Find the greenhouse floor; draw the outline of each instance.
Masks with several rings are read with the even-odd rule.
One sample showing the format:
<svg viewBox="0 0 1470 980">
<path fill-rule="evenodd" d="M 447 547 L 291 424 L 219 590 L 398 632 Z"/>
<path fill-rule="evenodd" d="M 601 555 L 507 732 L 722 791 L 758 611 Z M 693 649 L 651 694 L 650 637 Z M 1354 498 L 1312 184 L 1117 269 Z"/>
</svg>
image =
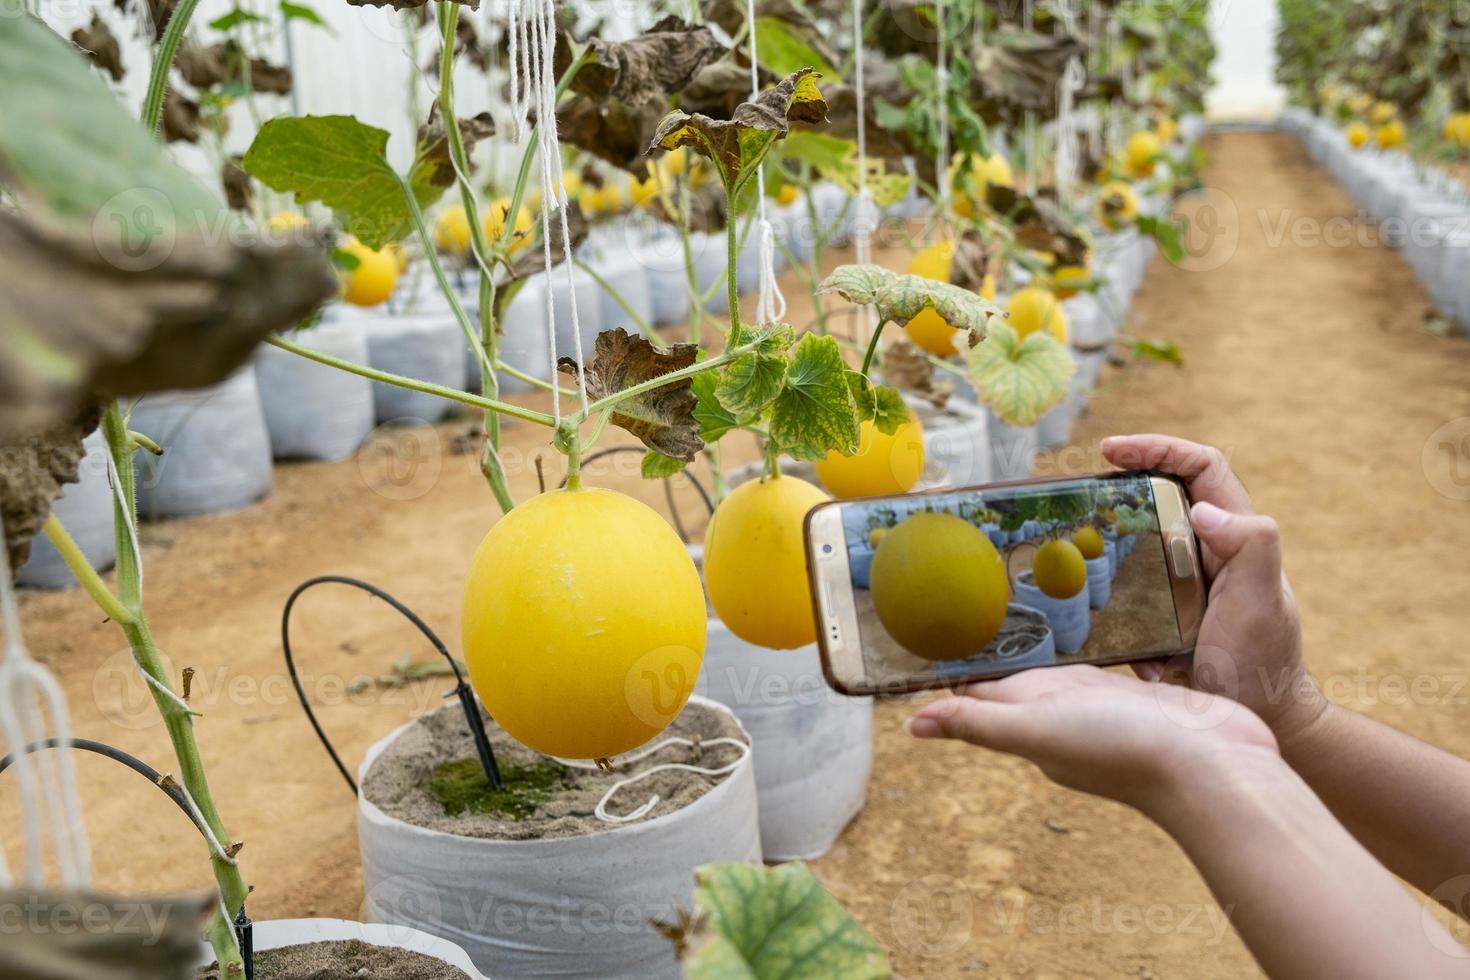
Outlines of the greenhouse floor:
<svg viewBox="0 0 1470 980">
<path fill-rule="evenodd" d="M 1062 463 L 1072 473 L 1097 466 L 1095 442 L 1108 433 L 1161 430 L 1223 447 L 1263 510 L 1282 524 L 1289 573 L 1303 608 L 1309 663 L 1332 697 L 1462 755 L 1470 755 L 1470 731 L 1464 725 L 1470 652 L 1458 630 L 1464 619 L 1463 570 L 1470 506 L 1435 489 L 1420 458 L 1438 427 L 1470 412 L 1470 344 L 1420 329 L 1427 301 L 1396 254 L 1358 241 L 1338 247 L 1316 242 L 1301 229 L 1353 212 L 1347 198 L 1287 135 L 1235 132 L 1209 139 L 1211 200 L 1232 200 L 1239 214 L 1237 247 L 1222 236 L 1191 271 L 1156 260 L 1134 306 L 1134 336 L 1177 340 L 1186 366 L 1134 366 L 1104 380 Z M 360 916 L 361 889 L 353 801 L 298 709 L 280 658 L 279 610 L 298 582 L 326 572 L 363 576 L 406 601 L 457 648 L 461 573 L 495 513 L 472 450 L 456 453 L 456 439 L 477 424 L 468 417 L 382 443 L 343 463 L 278 466 L 274 493 L 241 513 L 146 527 L 147 599 L 158 642 L 178 669 L 192 665 L 201 746 L 222 813 L 244 850 L 254 917 Z M 912 977 L 1202 977 L 1255 975 L 1252 961 L 1180 851 L 1158 830 L 1124 808 L 1054 787 L 1028 764 L 954 745 L 914 745 L 899 728 L 913 703 L 879 705 L 875 767 L 867 808 L 815 871 L 891 952 L 897 974 Z M 388 673 L 396 660 L 430 656 L 388 610 L 355 592 L 321 590 L 302 602 L 292 640 L 322 722 L 350 766 L 395 726 L 441 702 L 444 678 L 361 690 L 353 679 Z M 23 596 L 31 648 L 63 678 L 78 734 L 105 739 L 167 770 L 173 754 L 117 634 L 80 592 Z M 133 893 L 209 887 L 203 844 L 169 802 L 100 759 L 78 760 L 100 886 Z M 535 454 L 546 454 L 548 484 L 560 479 L 559 461 L 524 424 L 505 434 L 513 490 L 522 498 L 536 487 Z M 627 490 L 664 509 L 662 490 L 640 482 L 634 454 L 588 465 L 583 478 Z M 681 485 L 677 496 L 693 532 L 703 527 L 695 496 Z M 790 274 L 784 284 L 798 326 L 811 316 Z M 1439 460 L 1428 469 L 1438 479 L 1458 473 Z M 632 442 L 611 431 L 602 446 Z"/>
</svg>

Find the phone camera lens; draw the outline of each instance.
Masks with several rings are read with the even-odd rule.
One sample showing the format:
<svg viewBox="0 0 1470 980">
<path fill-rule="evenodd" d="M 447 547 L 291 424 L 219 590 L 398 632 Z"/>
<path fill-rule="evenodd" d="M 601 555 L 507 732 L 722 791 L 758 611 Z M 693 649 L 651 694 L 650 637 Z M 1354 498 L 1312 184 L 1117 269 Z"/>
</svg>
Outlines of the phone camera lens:
<svg viewBox="0 0 1470 980">
<path fill-rule="evenodd" d="M 823 555 L 828 555 L 832 554 L 833 550 L 833 546 L 830 544 L 824 544 L 822 548 Z"/>
</svg>

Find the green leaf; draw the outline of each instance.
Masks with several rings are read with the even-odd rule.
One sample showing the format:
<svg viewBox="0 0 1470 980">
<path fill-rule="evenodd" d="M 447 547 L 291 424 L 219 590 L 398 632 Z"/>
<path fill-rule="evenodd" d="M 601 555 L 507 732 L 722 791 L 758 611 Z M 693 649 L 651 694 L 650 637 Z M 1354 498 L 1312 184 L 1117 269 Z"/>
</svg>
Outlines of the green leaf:
<svg viewBox="0 0 1470 980">
<path fill-rule="evenodd" d="M 731 431 L 740 427 L 740 419 L 721 404 L 715 393 L 718 381 L 715 371 L 697 374 L 692 380 L 692 387 L 696 397 L 696 405 L 692 414 L 699 425 L 699 435 L 707 443 L 715 442 Z"/>
<path fill-rule="evenodd" d="M 315 9 L 304 4 L 294 3 L 289 0 L 282 0 L 280 7 L 283 16 L 286 21 L 301 20 L 331 31 L 330 25 Z"/>
<path fill-rule="evenodd" d="M 1170 221 L 1148 216 L 1139 216 L 1134 223 L 1140 232 L 1155 239 L 1161 251 L 1170 262 L 1177 263 L 1183 260 L 1185 256 L 1179 227 Z"/>
<path fill-rule="evenodd" d="M 1002 322 L 997 322 L 986 341 L 969 352 L 969 373 L 980 399 L 992 407 L 1005 423 L 1015 426 L 1031 426 L 1046 411 L 1061 401 L 1068 394 L 1068 382 L 1077 368 L 1070 352 L 1046 331 L 1035 331 L 1020 341 L 1015 330 Z"/>
<path fill-rule="evenodd" d="M 849 371 L 834 337 L 805 334 L 798 345 L 787 372 L 786 384 L 774 403 L 769 431 L 772 440 L 780 450 L 799 460 L 820 460 L 833 450 L 849 456 L 856 451 L 859 437 L 858 408 L 846 376 Z"/>
<path fill-rule="evenodd" d="M 131 243 L 161 241 L 175 235 L 220 234 L 219 220 L 228 214 L 220 198 L 175 164 L 137 120 L 135 106 L 129 111 L 68 43 L 29 16 L 0 16 L 0 182 L 62 223 L 83 222 L 117 233 L 120 240 Z"/>
<path fill-rule="evenodd" d="M 804 130 L 789 134 L 779 150 L 783 158 L 806 162 L 824 176 L 840 172 L 845 168 L 846 162 L 856 151 L 856 144 L 851 140 L 814 131 Z"/>
<path fill-rule="evenodd" d="M 793 25 L 786 21 L 771 16 L 758 16 L 755 20 L 755 35 L 760 64 L 775 75 L 784 77 L 805 68 L 814 69 L 823 76 L 835 81 L 840 81 L 837 70 L 800 35 Z"/>
<path fill-rule="evenodd" d="M 372 249 L 408 237 L 414 229 L 412 214 L 404 194 L 402 180 L 386 159 L 388 132 L 363 123 L 350 116 L 279 117 L 265 122 L 243 159 L 244 169 L 272 189 L 293 194 L 298 205 L 318 200 L 333 209 L 344 228 Z M 412 191 L 421 209 L 429 207 L 443 195 L 444 183 L 436 180 L 439 170 L 416 161 Z"/>
<path fill-rule="evenodd" d="M 648 150 L 672 150 L 687 146 L 716 163 L 726 187 L 737 187 L 756 169 L 774 142 L 788 136 L 790 122 L 820 123 L 826 121 L 827 105 L 815 83 L 820 74 L 804 67 L 752 99 L 737 106 L 730 120 L 717 120 L 699 113 L 693 115 L 677 110 L 667 115 L 659 125 Z"/>
<path fill-rule="evenodd" d="M 786 376 L 787 362 L 784 357 L 753 351 L 738 358 L 726 367 L 721 374 L 715 393 L 720 403 L 739 416 L 756 416 L 780 394 Z"/>
<path fill-rule="evenodd" d="M 209 27 L 219 32 L 228 32 L 239 26 L 248 23 L 265 23 L 267 18 L 235 6 L 229 13 L 207 23 Z"/>
<path fill-rule="evenodd" d="M 845 980 L 882 980 L 892 975 L 885 952 L 862 927 L 822 886 L 802 862 L 794 862 L 770 868 L 742 864 L 709 865 L 696 871 L 696 904 L 707 917 L 708 938 L 683 963 L 686 980 L 773 980 L 790 977 L 839 977 Z"/>
<path fill-rule="evenodd" d="M 874 306 L 883 319 L 903 326 L 925 309 L 932 309 L 953 328 L 971 331 L 973 343 L 985 338 L 990 317 L 1001 314 L 1000 309 L 974 292 L 955 285 L 912 275 L 898 274 L 879 265 L 841 265 L 818 286 L 821 293 L 834 292 L 855 303 Z"/>
<path fill-rule="evenodd" d="M 1140 339 L 1133 342 L 1134 353 L 1141 358 L 1182 366 L 1184 362 L 1182 351 L 1178 343 L 1172 340 L 1166 340 Z"/>
<path fill-rule="evenodd" d="M 644 479 L 662 479 L 670 477 L 684 469 L 687 464 L 684 460 L 674 458 L 650 449 L 643 457 L 641 463 L 641 474 Z"/>
<path fill-rule="evenodd" d="M 873 388 L 875 403 L 873 418 L 876 428 L 884 434 L 891 435 L 897 431 L 898 427 L 910 419 L 911 413 L 898 389 L 880 385 Z"/>
</svg>

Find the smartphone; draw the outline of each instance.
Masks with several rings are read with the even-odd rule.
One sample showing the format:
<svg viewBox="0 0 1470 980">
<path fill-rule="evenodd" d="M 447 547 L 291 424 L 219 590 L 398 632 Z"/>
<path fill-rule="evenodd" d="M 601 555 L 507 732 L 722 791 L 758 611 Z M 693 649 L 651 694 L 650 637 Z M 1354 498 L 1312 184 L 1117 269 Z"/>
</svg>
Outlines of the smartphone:
<svg viewBox="0 0 1470 980">
<path fill-rule="evenodd" d="M 962 489 L 834 501 L 817 506 L 806 517 L 805 534 L 809 575 L 823 669 L 829 685 L 843 694 L 861 696 L 905 693 L 997 678 L 1031 668 L 1080 663 L 1106 665 L 1192 652 L 1205 608 L 1206 587 L 1184 485 L 1171 476 L 1151 472 L 1127 471 L 1073 478 L 1029 480 Z"/>
</svg>

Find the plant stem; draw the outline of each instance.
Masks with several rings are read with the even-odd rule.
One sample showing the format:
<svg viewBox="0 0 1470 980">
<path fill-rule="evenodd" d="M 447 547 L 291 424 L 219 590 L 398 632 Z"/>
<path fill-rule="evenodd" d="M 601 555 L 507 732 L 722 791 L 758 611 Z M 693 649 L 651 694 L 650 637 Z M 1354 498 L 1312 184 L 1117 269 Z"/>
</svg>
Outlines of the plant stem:
<svg viewBox="0 0 1470 980">
<path fill-rule="evenodd" d="M 484 410 L 489 410 L 551 427 L 556 424 L 551 416 L 531 409 L 442 386 L 378 370 L 303 347 L 278 336 L 270 336 L 265 342 L 313 361 L 373 380 L 420 392 L 434 395 Z"/>
<path fill-rule="evenodd" d="M 181 0 L 168 20 L 155 55 L 141 112 L 141 121 L 151 135 L 158 137 L 160 130 L 168 77 L 184 34 L 200 0 Z"/>
<path fill-rule="evenodd" d="M 503 372 L 523 382 L 540 388 L 547 391 L 555 391 L 562 395 L 570 397 L 579 397 L 579 393 L 575 390 L 561 387 L 523 371 L 503 361 L 497 359 L 496 364 L 497 371 Z"/>
<path fill-rule="evenodd" d="M 232 841 L 219 815 L 204 771 L 193 729 L 193 712 L 164 692 L 173 692 L 142 610 L 142 580 L 141 557 L 136 548 L 136 474 L 134 466 L 135 447 L 118 404 L 112 403 L 104 414 L 102 428 L 117 476 L 119 496 L 114 500 L 114 521 L 117 550 L 117 601 L 128 613 L 127 621 L 119 620 L 137 666 L 154 680 L 149 689 L 163 718 L 180 769 L 179 778 L 215 839 L 227 847 Z M 249 892 L 238 865 L 211 850 L 211 861 L 224 906 L 209 929 L 210 941 L 225 976 L 243 976 L 244 967 L 232 925 Z"/>
<path fill-rule="evenodd" d="M 134 616 L 108 588 L 54 512 L 46 520 L 43 530 L 81 586 L 109 618 L 120 625 L 130 625 L 134 620 Z"/>
<path fill-rule="evenodd" d="M 885 319 L 880 319 L 874 330 L 873 335 L 867 347 L 860 372 L 866 377 L 868 374 L 878 348 L 879 339 L 884 328 L 889 321 Z"/>
<path fill-rule="evenodd" d="M 438 284 L 458 322 L 467 341 L 476 352 L 483 373 L 487 371 L 493 375 L 493 362 L 481 347 L 478 335 L 444 270 L 421 208 L 407 179 L 395 172 L 403 195 L 409 209 L 426 258 Z M 469 222 L 472 230 L 478 221 L 472 214 Z"/>
<path fill-rule="evenodd" d="M 471 245 L 478 260 L 479 272 L 479 335 L 476 339 L 471 331 L 470 342 L 481 364 L 481 394 L 489 401 L 498 400 L 499 389 L 495 365 L 498 360 L 498 334 L 494 317 L 495 290 L 491 268 L 491 256 L 472 186 L 468 183 L 469 161 L 454 109 L 453 60 L 457 41 L 458 3 L 441 2 L 438 9 L 441 31 L 441 50 L 439 110 L 470 231 Z M 481 462 L 481 469 L 502 511 L 508 513 L 515 505 L 499 458 L 500 418 L 495 411 L 485 410 L 482 421 L 486 442 Z M 503 230 L 513 230 L 516 223 L 514 210 L 506 217 Z"/>
<path fill-rule="evenodd" d="M 728 200 L 726 224 L 727 240 L 727 263 L 726 274 L 730 321 L 730 326 L 727 343 L 732 344 L 738 343 L 740 338 L 740 316 L 737 277 L 739 248 L 737 234 L 737 221 L 734 211 L 734 195 L 730 194 Z"/>
</svg>

